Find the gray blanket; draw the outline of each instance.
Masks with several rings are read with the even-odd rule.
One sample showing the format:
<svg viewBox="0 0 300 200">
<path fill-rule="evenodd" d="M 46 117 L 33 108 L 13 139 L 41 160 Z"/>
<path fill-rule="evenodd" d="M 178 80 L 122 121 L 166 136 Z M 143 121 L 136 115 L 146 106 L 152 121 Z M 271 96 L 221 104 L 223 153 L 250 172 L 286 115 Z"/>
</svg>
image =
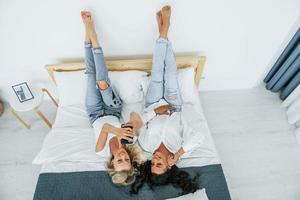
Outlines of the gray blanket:
<svg viewBox="0 0 300 200">
<path fill-rule="evenodd" d="M 130 195 L 129 192 L 130 187 L 119 186 L 113 185 L 110 178 L 105 171 L 87 171 L 85 172 L 53 173 L 46 173 L 40 174 L 38 180 L 34 196 L 34 200 L 121 200 L 125 199 L 140 200 L 157 200 L 177 197 L 180 190 L 170 185 L 168 186 L 162 186 L 156 187 L 152 190 L 145 184 L 143 188 L 140 190 L 138 195 Z M 182 168 L 192 176 L 196 175 L 197 172 L 200 175 L 199 180 L 200 187 L 206 189 L 207 196 L 211 200 L 231 200 L 230 195 L 221 165 L 217 164 L 218 165 L 212 165 L 200 167 L 196 167 Z"/>
</svg>

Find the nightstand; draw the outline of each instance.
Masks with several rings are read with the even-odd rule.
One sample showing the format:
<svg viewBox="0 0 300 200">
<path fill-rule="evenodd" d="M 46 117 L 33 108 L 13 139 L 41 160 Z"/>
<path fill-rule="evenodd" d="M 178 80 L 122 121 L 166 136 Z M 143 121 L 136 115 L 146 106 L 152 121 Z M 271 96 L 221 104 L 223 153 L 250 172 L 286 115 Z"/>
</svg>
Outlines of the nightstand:
<svg viewBox="0 0 300 200">
<path fill-rule="evenodd" d="M 40 111 L 39 107 L 43 101 L 44 99 L 44 94 L 46 93 L 52 101 L 57 108 L 58 104 L 47 89 L 45 88 L 41 88 L 34 85 L 30 85 L 30 89 L 34 98 L 26 101 L 24 102 L 20 102 L 17 97 L 12 95 L 12 96 L 9 101 L 10 107 L 9 109 L 16 119 L 24 126 L 28 129 L 30 128 L 30 125 L 26 122 L 19 116 L 17 112 L 25 112 L 33 110 L 46 124 L 51 129 L 52 125 L 45 115 Z"/>
</svg>

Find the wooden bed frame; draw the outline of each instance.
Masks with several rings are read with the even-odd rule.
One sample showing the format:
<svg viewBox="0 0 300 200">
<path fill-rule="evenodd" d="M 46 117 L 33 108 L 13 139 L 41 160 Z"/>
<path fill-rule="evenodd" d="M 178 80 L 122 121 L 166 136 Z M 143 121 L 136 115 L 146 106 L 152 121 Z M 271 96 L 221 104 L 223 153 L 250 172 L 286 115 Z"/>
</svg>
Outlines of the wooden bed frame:
<svg viewBox="0 0 300 200">
<path fill-rule="evenodd" d="M 107 66 L 110 71 L 119 71 L 136 70 L 145 71 L 149 73 L 151 72 L 152 62 L 152 58 L 145 59 L 107 59 L 106 62 Z M 199 85 L 204 66 L 206 60 L 206 56 L 180 56 L 176 58 L 176 63 L 178 68 L 182 68 L 193 67 L 195 68 L 195 74 L 194 81 L 196 86 L 199 87 Z M 55 79 L 54 72 L 63 72 L 80 71 L 85 69 L 85 64 L 82 60 L 82 62 L 73 62 L 56 64 L 46 65 L 45 67 L 53 81 L 56 83 Z"/>
</svg>

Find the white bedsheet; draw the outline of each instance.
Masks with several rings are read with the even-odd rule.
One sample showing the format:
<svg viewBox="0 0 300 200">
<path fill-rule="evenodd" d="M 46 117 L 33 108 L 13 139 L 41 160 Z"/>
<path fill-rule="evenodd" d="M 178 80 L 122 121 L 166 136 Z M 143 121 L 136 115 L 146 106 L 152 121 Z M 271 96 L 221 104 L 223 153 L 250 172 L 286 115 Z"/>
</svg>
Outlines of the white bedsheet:
<svg viewBox="0 0 300 200">
<path fill-rule="evenodd" d="M 33 161 L 33 164 L 42 164 L 41 173 L 52 172 L 63 172 L 86 171 L 94 171 L 105 170 L 105 164 L 108 158 L 95 154 L 95 142 L 93 130 L 89 123 L 84 106 L 80 105 L 73 105 L 75 106 L 59 107 L 58 109 L 56 119 L 52 129 L 46 137 L 41 150 Z M 196 105 L 184 105 L 187 106 L 192 106 L 197 112 L 197 116 L 199 123 L 205 123 L 203 134 L 206 136 L 204 144 L 198 149 L 193 152 L 190 157 L 181 159 L 177 164 L 179 167 L 202 166 L 221 163 L 218 155 L 203 113 L 200 102 Z M 142 104 L 137 104 L 133 105 L 125 105 L 122 114 L 123 118 L 127 119 L 131 111 L 141 112 Z M 142 157 L 147 158 L 148 156 L 145 152 Z"/>
</svg>

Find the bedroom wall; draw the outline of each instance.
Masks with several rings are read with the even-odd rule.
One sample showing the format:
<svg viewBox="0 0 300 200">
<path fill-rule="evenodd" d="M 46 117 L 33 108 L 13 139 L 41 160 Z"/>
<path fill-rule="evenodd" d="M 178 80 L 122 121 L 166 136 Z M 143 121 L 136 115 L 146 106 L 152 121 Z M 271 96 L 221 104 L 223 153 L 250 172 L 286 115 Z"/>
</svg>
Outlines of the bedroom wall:
<svg viewBox="0 0 300 200">
<path fill-rule="evenodd" d="M 262 76 L 270 66 L 274 55 L 283 48 L 282 43 L 289 35 L 299 16 L 300 0 L 248 0 L 206 1 L 202 0 L 168 1 L 160 0 L 156 1 L 146 0 L 142 1 L 138 0 L 122 1 L 112 0 L 108 1 L 98 0 L 78 1 L 80 0 L 64 1 L 55 0 L 47 1 L 29 0 L 25 1 L 9 0 L 0 0 L 0 95 L 4 96 L 10 85 L 24 81 L 35 81 L 45 85 L 55 93 L 55 89 L 43 67 L 46 64 L 81 58 L 83 53 L 82 45 L 83 35 L 83 28 L 80 17 L 80 10 L 89 9 L 94 13 L 100 40 L 107 56 L 149 55 L 152 51 L 154 42 L 157 37 L 157 30 L 154 12 L 166 3 L 170 3 L 173 7 L 172 25 L 169 38 L 173 42 L 174 50 L 178 53 L 193 53 L 207 55 L 207 61 L 204 73 L 204 78 L 201 83 L 201 90 L 216 90 L 250 88 L 260 83 Z"/>
</svg>

